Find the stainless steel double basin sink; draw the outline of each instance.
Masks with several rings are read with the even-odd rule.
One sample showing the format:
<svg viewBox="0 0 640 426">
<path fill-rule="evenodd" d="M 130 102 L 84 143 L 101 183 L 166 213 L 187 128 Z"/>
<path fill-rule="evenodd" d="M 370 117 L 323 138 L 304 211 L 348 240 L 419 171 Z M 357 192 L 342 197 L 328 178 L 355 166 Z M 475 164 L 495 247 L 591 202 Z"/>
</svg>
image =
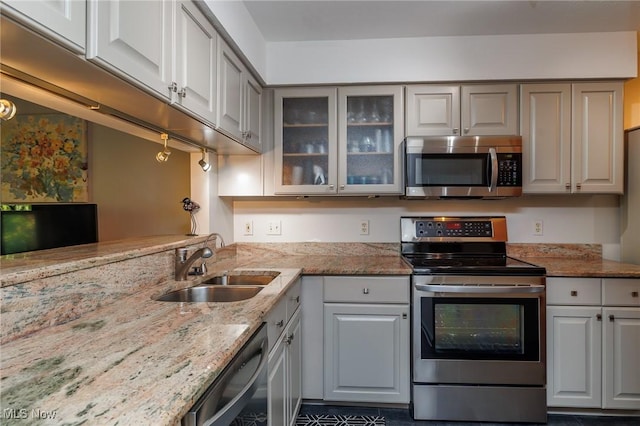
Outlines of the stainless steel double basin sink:
<svg viewBox="0 0 640 426">
<path fill-rule="evenodd" d="M 203 281 L 199 285 L 178 290 L 173 291 L 154 298 L 155 301 L 176 302 L 230 302 L 246 300 L 251 298 L 258 294 L 261 290 L 278 276 L 280 272 L 268 271 L 249 271 L 223 275 L 213 277 Z"/>
</svg>

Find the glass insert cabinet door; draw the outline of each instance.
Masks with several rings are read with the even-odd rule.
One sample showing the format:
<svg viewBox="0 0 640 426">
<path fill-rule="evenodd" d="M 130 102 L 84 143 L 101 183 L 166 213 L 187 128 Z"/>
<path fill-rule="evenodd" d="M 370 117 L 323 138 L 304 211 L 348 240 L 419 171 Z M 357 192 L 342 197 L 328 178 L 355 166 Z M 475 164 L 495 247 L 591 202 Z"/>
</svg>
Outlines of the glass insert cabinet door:
<svg viewBox="0 0 640 426">
<path fill-rule="evenodd" d="M 400 144 L 403 138 L 403 112 L 402 87 L 394 86 L 341 87 L 338 92 L 338 156 L 339 160 L 338 171 L 338 184 L 339 192 L 347 193 L 398 194 L 402 193 L 401 182 L 401 161 Z"/>
<path fill-rule="evenodd" d="M 337 90 L 333 88 L 310 88 L 306 89 L 278 89 L 274 94 L 275 104 L 274 114 L 275 126 L 275 193 L 331 194 L 336 192 L 337 170 L 337 131 L 336 98 Z"/>
<path fill-rule="evenodd" d="M 275 139 L 274 144 L 275 166 L 275 194 L 324 194 L 377 195 L 402 194 L 401 143 L 404 136 L 403 115 L 403 86 L 371 86 L 300 88 L 283 88 L 274 90 L 274 103 Z"/>
</svg>

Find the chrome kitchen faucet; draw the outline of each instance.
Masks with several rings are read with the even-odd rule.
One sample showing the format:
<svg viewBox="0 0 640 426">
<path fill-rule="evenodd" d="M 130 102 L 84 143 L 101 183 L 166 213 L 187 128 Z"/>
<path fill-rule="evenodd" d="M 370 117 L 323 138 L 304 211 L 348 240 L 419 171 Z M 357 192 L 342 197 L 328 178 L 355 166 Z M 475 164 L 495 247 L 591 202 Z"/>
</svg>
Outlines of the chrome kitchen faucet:
<svg viewBox="0 0 640 426">
<path fill-rule="evenodd" d="M 201 258 L 208 258 L 213 255 L 213 251 L 208 247 L 204 247 L 197 250 L 187 259 L 187 248 L 180 248 L 176 249 L 175 264 L 175 281 L 183 281 L 187 279 L 191 265 L 197 260 Z M 199 272 L 198 275 L 204 274 L 203 272 Z"/>
</svg>

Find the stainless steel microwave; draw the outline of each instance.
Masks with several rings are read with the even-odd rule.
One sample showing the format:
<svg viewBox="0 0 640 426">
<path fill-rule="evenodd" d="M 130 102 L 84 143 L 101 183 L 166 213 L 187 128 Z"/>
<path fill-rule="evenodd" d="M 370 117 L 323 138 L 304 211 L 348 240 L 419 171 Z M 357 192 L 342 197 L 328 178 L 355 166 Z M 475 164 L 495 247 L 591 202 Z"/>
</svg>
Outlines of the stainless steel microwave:
<svg viewBox="0 0 640 426">
<path fill-rule="evenodd" d="M 522 136 L 436 136 L 434 137 L 407 137 L 404 142 L 405 148 L 405 197 L 410 198 L 500 198 L 518 196 L 522 195 Z"/>
</svg>

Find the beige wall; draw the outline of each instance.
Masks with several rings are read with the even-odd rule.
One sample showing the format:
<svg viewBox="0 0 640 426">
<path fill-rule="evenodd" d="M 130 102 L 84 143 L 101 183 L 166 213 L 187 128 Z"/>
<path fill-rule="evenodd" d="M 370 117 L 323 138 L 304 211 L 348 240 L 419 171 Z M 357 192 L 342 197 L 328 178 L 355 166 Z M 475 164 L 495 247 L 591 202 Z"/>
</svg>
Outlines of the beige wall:
<svg viewBox="0 0 640 426">
<path fill-rule="evenodd" d="M 640 126 L 640 32 L 637 33 L 638 41 L 638 77 L 625 82 L 624 89 L 624 129 L 630 129 Z"/>
<path fill-rule="evenodd" d="M 190 164 L 189 153 L 173 150 L 168 162 L 160 164 L 155 159 L 155 154 L 162 149 L 162 145 L 89 122 L 89 169 L 90 201 L 98 204 L 99 240 L 106 241 L 138 236 L 169 234 L 187 234 L 190 230 L 189 214 L 183 210 L 181 200 L 190 195 Z"/>
</svg>

